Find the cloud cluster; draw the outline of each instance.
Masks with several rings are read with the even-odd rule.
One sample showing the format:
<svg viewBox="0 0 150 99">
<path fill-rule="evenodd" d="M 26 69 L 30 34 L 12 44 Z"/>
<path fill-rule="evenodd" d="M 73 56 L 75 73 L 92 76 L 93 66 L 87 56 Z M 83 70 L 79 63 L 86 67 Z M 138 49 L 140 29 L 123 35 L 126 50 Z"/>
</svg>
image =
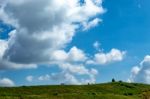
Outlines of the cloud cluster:
<svg viewBox="0 0 150 99">
<path fill-rule="evenodd" d="M 97 53 L 94 55 L 94 59 L 92 60 L 88 60 L 87 63 L 88 64 L 102 65 L 107 64 L 114 62 L 121 61 L 123 60 L 125 55 L 126 55 L 126 51 L 121 51 L 117 49 L 115 49 L 113 48 L 110 52 L 106 53 L 102 52 Z M 97 47 L 96 43 L 95 46 L 96 47 Z"/>
<path fill-rule="evenodd" d="M 93 59 L 87 56 L 87 55 L 83 50 L 78 48 L 75 46 L 73 47 L 67 52 L 64 50 L 66 47 L 72 40 L 78 29 L 79 30 L 87 30 L 98 25 L 102 20 L 97 16 L 106 12 L 102 6 L 102 0 L 85 0 L 82 3 L 81 0 L 22 0 L 6 0 L 5 2 L 1 2 L 0 11 L 0 18 L 4 23 L 9 24 L 15 28 L 14 30 L 10 32 L 8 40 L 0 40 L 0 69 L 8 69 L 35 68 L 41 64 L 46 64 L 55 65 L 61 68 L 62 72 L 56 75 L 63 75 L 62 78 L 65 78 L 67 83 L 75 83 L 79 82 L 75 76 L 76 75 L 88 75 L 90 79 L 82 80 L 85 82 L 95 82 L 95 76 L 98 72 L 94 69 L 88 69 L 84 66 L 88 63 L 97 64 L 105 64 L 110 63 L 116 61 L 121 61 L 125 53 L 120 51 L 121 50 L 113 49 L 108 53 L 96 53 Z M 51 78 L 56 78 L 58 77 L 47 76 L 45 77 L 40 77 L 39 80 Z M 34 77 L 30 76 L 26 78 L 28 81 L 32 81 Z M 87 61 L 90 60 L 91 62 Z"/>
<path fill-rule="evenodd" d="M 58 65 L 61 70 L 62 68 L 62 72 L 64 73 L 58 73 L 62 75 L 62 74 L 65 75 L 65 74 L 73 76 L 74 80 L 76 77 L 71 74 L 82 75 L 87 75 L 91 78 L 89 79 L 85 79 L 82 81 L 77 81 L 79 82 L 94 83 L 96 80 L 96 76 L 98 72 L 98 71 L 92 68 L 91 70 L 86 68 L 86 65 L 103 65 L 115 62 L 122 61 L 124 59 L 126 52 L 127 51 L 121 51 L 117 49 L 112 49 L 110 52 L 106 53 L 105 53 L 101 51 L 95 54 L 94 57 L 92 55 L 91 57 L 87 55 L 84 51 L 74 46 L 67 52 L 63 50 L 57 50 L 53 53 L 52 57 L 53 57 L 52 61 L 53 63 L 51 64 L 55 64 Z M 96 46 L 96 47 L 97 48 L 99 45 Z M 48 77 L 47 75 L 46 79 Z M 66 77 L 61 77 L 64 78 Z M 100 49 L 99 47 L 98 49 Z M 94 58 L 91 58 L 92 57 Z"/>
<path fill-rule="evenodd" d="M 1 79 L 0 80 L 0 86 L 3 87 L 10 87 L 15 86 L 14 82 L 11 80 L 7 78 L 3 78 Z"/>
<path fill-rule="evenodd" d="M 143 62 L 142 60 L 139 66 L 134 66 L 131 71 L 131 74 L 129 80 L 130 82 L 134 82 L 145 83 L 150 84 L 150 55 L 149 55 L 145 56 L 145 58 L 143 60 Z"/>
<path fill-rule="evenodd" d="M 34 82 L 32 83 L 40 81 L 41 82 L 50 81 L 54 81 L 58 83 L 58 84 L 62 83 L 67 84 L 84 84 L 91 83 L 95 83 L 96 79 L 97 78 L 95 78 L 98 73 L 98 71 L 97 70 L 92 68 L 92 69 L 89 70 L 81 66 L 75 67 L 77 69 L 75 70 L 71 69 L 67 70 L 65 68 L 62 72 L 58 73 L 54 73 L 42 75 L 38 77 L 31 76 L 27 76 L 26 79 L 28 82 Z M 81 79 L 76 79 L 78 78 L 74 75 L 83 76 L 89 76 L 88 78 L 82 77 L 82 79 L 80 78 Z M 68 68 L 71 67 L 69 64 Z"/>
<path fill-rule="evenodd" d="M 91 20 L 97 20 L 96 15 L 104 13 L 104 10 L 101 5 L 101 0 L 96 2 L 92 0 L 85 0 L 84 4 L 81 4 L 80 0 L 47 0 L 35 0 L 37 1 L 31 0 L 22 0 L 18 2 L 18 0 L 9 0 L 5 6 L 2 10 L 3 14 L 0 15 L 2 20 L 10 24 L 16 28 L 14 32 L 11 35 L 8 42 L 8 47 L 4 54 L 3 58 L 9 61 L 10 61 L 21 64 L 27 64 L 42 63 L 49 62 L 51 57 L 51 52 L 52 54 L 55 50 L 64 48 L 66 44 L 70 42 L 75 34 L 76 29 L 78 29 L 83 23 L 90 24 L 91 24 Z"/>
<path fill-rule="evenodd" d="M 84 51 L 83 51 L 75 46 L 73 47 L 72 47 L 68 53 L 66 51 L 62 50 L 57 50 L 52 53 L 52 59 L 51 60 L 59 62 L 84 62 L 87 58 L 87 57 Z"/>
</svg>

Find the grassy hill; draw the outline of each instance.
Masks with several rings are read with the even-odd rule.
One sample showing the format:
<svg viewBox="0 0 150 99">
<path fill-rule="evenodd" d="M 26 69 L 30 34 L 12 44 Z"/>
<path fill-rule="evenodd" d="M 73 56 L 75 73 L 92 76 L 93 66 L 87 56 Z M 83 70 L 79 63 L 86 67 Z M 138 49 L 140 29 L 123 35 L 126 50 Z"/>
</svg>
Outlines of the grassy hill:
<svg viewBox="0 0 150 99">
<path fill-rule="evenodd" d="M 92 85 L 59 85 L 41 86 L 32 86 L 26 87 L 28 86 L 6 88 L 0 87 L 0 99 L 150 99 L 150 85 L 141 84 L 133 83 L 115 82 L 113 83 L 96 84 Z"/>
</svg>

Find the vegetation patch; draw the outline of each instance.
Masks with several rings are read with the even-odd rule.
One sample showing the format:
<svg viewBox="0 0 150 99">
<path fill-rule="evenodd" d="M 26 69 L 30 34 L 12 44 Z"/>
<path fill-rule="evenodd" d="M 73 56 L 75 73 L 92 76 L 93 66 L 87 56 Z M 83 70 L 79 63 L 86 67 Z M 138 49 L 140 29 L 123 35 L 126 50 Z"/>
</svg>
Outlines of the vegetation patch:
<svg viewBox="0 0 150 99">
<path fill-rule="evenodd" d="M 83 85 L 59 85 L 41 86 L 25 86 L 19 87 L 5 88 L 1 87 L 0 90 L 0 99 L 150 99 L 150 85 L 141 84 L 133 83 L 127 83 L 120 81 L 118 82 L 114 81 L 110 83 L 97 84 Z"/>
</svg>

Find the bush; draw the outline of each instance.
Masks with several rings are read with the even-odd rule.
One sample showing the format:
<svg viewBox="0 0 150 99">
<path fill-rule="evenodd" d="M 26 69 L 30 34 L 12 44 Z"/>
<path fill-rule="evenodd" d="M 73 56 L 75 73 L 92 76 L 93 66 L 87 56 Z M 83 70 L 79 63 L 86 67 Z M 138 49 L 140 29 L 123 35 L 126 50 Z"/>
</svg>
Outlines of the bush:
<svg viewBox="0 0 150 99">
<path fill-rule="evenodd" d="M 132 93 L 128 93 L 128 95 L 132 96 L 134 94 Z"/>
<path fill-rule="evenodd" d="M 92 95 L 96 95 L 97 94 L 93 92 Z"/>
<path fill-rule="evenodd" d="M 124 81 L 120 80 L 119 83 L 122 83 Z"/>
<path fill-rule="evenodd" d="M 132 93 L 128 92 L 130 93 L 124 93 L 125 96 L 132 96 L 134 94 Z"/>
<path fill-rule="evenodd" d="M 59 94 L 57 93 L 53 93 L 54 96 L 57 96 Z"/>
</svg>

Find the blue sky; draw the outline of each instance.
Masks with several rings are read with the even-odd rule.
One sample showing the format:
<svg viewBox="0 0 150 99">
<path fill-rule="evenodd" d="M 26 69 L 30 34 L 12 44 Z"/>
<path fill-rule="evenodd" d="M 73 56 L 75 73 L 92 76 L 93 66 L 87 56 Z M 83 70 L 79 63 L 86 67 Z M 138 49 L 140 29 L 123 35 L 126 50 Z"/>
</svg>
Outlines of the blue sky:
<svg viewBox="0 0 150 99">
<path fill-rule="evenodd" d="M 149 46 L 150 41 L 149 37 L 150 33 L 150 15 L 149 11 L 150 7 L 150 1 L 148 0 L 103 0 L 102 5 L 101 5 L 105 10 L 104 14 L 102 11 L 101 13 L 95 12 L 97 15 L 91 17 L 95 17 L 103 20 L 97 24 L 89 29 L 85 30 L 80 29 L 74 32 L 76 33 L 72 38 L 72 40 L 64 44 L 63 50 L 69 53 L 70 49 L 72 49 L 74 45 L 79 49 L 83 51 L 86 55 L 93 58 L 94 64 L 87 64 L 82 61 L 86 69 L 94 68 L 98 72 L 95 76 L 95 83 L 109 82 L 113 77 L 117 80 L 129 81 L 146 83 L 150 83 L 145 77 L 150 77 L 149 73 L 142 73 L 147 66 L 146 71 L 150 71 L 150 59 L 149 57 L 150 53 L 149 48 L 150 50 L 150 44 Z M 0 84 L 4 78 L 8 78 L 16 85 L 23 85 L 54 84 L 58 84 L 62 83 L 65 77 L 59 80 L 55 79 L 51 80 L 51 73 L 60 73 L 60 75 L 66 75 L 66 72 L 63 71 L 61 66 L 54 66 L 58 64 L 50 64 L 41 62 L 43 64 L 38 64 L 37 68 L 29 69 L 6 69 L 2 66 L 3 69 L 0 70 Z M 117 60 L 111 59 L 105 64 L 101 64 L 101 62 L 97 63 L 94 59 L 94 55 L 97 53 L 105 54 L 110 53 L 112 49 L 117 49 L 121 53 L 125 52 L 125 55 L 119 56 L 122 58 Z M 8 35 L 13 28 L 9 25 L 3 22 L 5 20 L 1 19 L 0 24 L 0 39 L 6 41 L 10 38 Z M 84 75 L 75 74 L 68 77 L 78 79 L 86 78 L 90 77 L 90 74 Z M 103 52 L 99 52 L 92 46 L 95 42 L 99 43 L 98 49 L 103 49 Z M 20 63 L 24 61 L 18 61 L 18 58 L 12 59 L 10 55 L 10 61 L 21 64 L 28 64 L 26 63 Z M 11 54 L 11 50 L 13 54 L 14 48 L 8 48 L 8 53 Z M 18 49 L 16 50 L 19 54 L 25 52 Z M 75 63 L 73 64 L 81 65 L 79 60 L 79 63 Z M 27 63 L 33 63 L 35 62 L 29 61 Z M 39 80 L 41 75 L 42 80 Z M 38 33 L 37 36 L 41 36 Z M 94 20 L 93 18 L 89 20 Z M 36 47 L 42 48 L 40 46 Z M 18 56 L 19 58 L 23 56 Z M 5 60 L 0 60 L 1 62 Z M 141 78 L 139 81 L 139 76 Z M 87 24 L 91 22 L 89 21 Z M 71 72 L 69 71 L 67 74 Z M 66 83 L 68 82 L 70 81 L 66 81 Z M 20 11 L 21 13 L 21 8 Z M 20 37 L 22 36 L 17 36 Z M 19 43 L 22 44 L 24 43 Z M 5 54 L 4 57 L 5 59 Z M 25 59 L 27 58 L 22 58 Z M 33 48 L 35 50 L 37 50 Z"/>
<path fill-rule="evenodd" d="M 105 50 L 103 51 L 108 51 L 112 48 L 116 48 L 127 51 L 127 55 L 125 59 L 121 62 L 112 64 L 110 64 L 107 66 L 98 67 L 101 76 L 97 78 L 99 82 L 108 81 L 113 77 L 119 80 L 127 80 L 128 76 L 130 75 L 130 71 L 132 67 L 138 65 L 145 56 L 146 55 L 150 54 L 149 48 L 150 49 L 149 43 L 150 41 L 149 37 L 150 33 L 150 27 L 149 29 L 150 23 L 150 17 L 149 8 L 150 1 L 146 0 L 116 0 L 115 2 L 112 0 L 105 0 L 103 4 L 104 7 L 107 11 L 104 15 L 100 16 L 103 20 L 103 22 L 98 26 L 85 33 L 80 34 L 75 37 L 73 43 L 76 44 L 82 48 L 90 53 L 93 52 L 92 45 L 89 45 L 96 40 L 97 40 L 101 43 L 101 47 Z M 77 41 L 80 41 L 84 38 L 84 43 L 80 43 Z"/>
</svg>

